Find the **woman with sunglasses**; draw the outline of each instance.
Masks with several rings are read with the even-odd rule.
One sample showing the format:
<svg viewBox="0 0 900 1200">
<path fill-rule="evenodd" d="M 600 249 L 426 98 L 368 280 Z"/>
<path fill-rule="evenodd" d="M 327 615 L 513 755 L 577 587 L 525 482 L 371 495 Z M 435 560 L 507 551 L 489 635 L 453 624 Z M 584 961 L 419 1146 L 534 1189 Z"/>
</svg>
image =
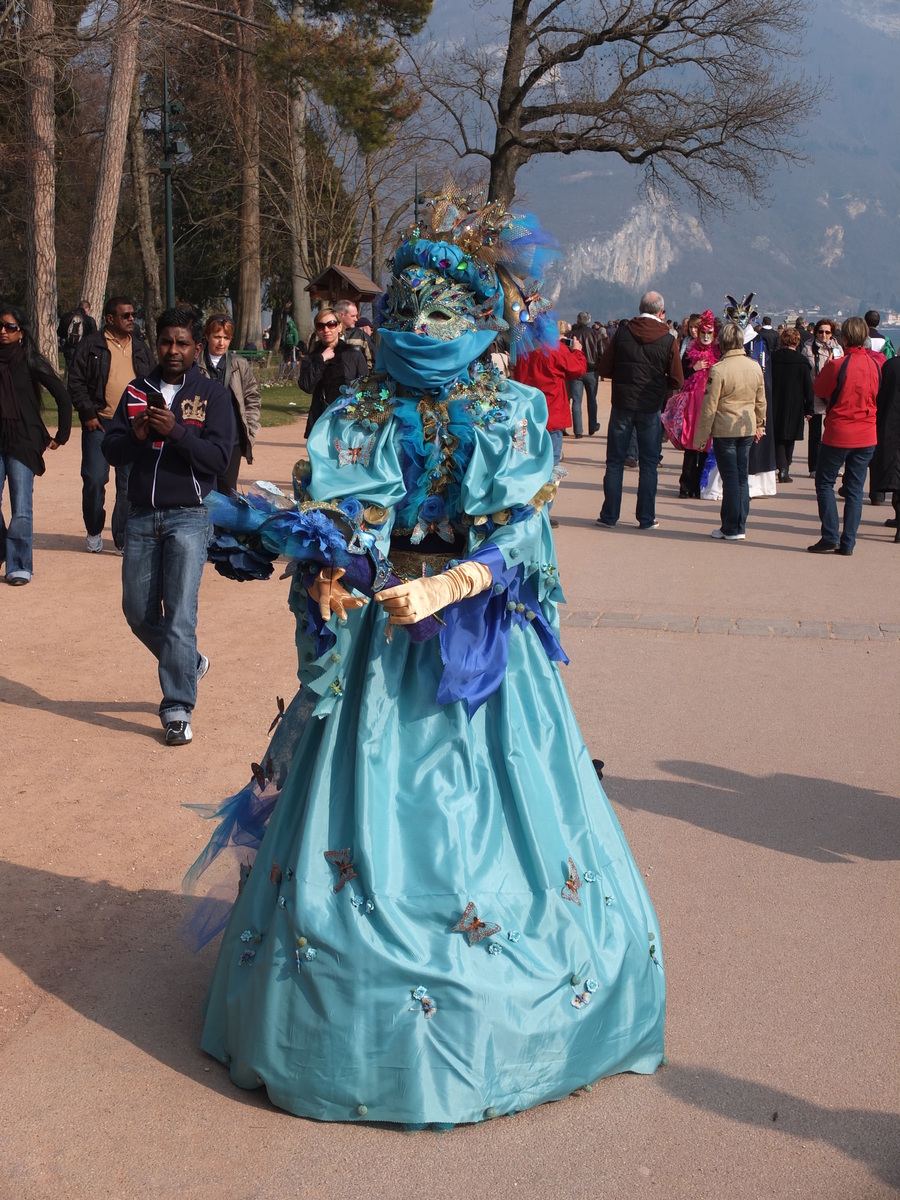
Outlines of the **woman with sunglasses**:
<svg viewBox="0 0 900 1200">
<path fill-rule="evenodd" d="M 197 361 L 201 373 L 220 383 L 231 392 L 236 428 L 236 438 L 229 464 L 224 473 L 217 477 L 216 490 L 228 495 L 236 487 L 242 457 L 250 464 L 253 460 L 252 448 L 259 428 L 261 402 L 259 385 L 248 362 L 230 351 L 235 326 L 228 314 L 220 313 L 209 317 L 204 327 L 204 345 Z"/>
<path fill-rule="evenodd" d="M 30 582 L 33 572 L 33 478 L 44 473 L 43 453 L 47 449 L 55 450 L 68 440 L 71 428 L 72 406 L 68 392 L 49 363 L 40 355 L 22 311 L 14 306 L 0 303 L 0 499 L 4 485 L 8 480 L 11 516 L 8 527 L 0 512 L 0 562 L 6 562 L 6 582 L 16 587 Z M 41 419 L 41 387 L 52 393 L 59 414 L 57 432 L 52 438 Z"/>
<path fill-rule="evenodd" d="M 317 419 L 337 397 L 342 387 L 356 379 L 368 374 L 368 366 L 364 353 L 358 347 L 341 340 L 342 323 L 338 314 L 331 308 L 324 308 L 317 313 L 314 322 L 315 336 L 308 355 L 303 360 L 300 367 L 299 388 L 312 394 L 312 398 L 305 433 L 308 439 Z"/>
</svg>

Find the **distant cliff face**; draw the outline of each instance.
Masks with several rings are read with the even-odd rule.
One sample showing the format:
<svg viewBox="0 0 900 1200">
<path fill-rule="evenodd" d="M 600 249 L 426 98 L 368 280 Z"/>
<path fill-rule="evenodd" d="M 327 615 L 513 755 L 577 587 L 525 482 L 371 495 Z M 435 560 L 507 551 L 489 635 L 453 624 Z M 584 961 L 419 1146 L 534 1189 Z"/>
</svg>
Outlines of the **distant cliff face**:
<svg viewBox="0 0 900 1200">
<path fill-rule="evenodd" d="M 651 195 L 648 200 L 632 207 L 623 225 L 608 238 L 594 237 L 569 247 L 565 276 L 566 286 L 574 288 L 591 279 L 602 280 L 636 292 L 644 291 L 654 281 L 660 279 L 688 255 L 712 252 L 712 246 L 696 218 L 679 212 L 674 205 L 662 197 Z"/>
</svg>

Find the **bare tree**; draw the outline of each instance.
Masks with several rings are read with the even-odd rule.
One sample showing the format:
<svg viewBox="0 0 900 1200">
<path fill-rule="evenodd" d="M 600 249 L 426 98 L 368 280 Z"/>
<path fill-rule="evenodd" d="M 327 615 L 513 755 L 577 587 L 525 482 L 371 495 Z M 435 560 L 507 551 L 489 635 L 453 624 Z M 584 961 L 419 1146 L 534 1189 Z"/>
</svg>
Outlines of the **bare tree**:
<svg viewBox="0 0 900 1200">
<path fill-rule="evenodd" d="M 238 26 L 237 36 L 242 52 L 237 57 L 237 101 L 239 118 L 235 127 L 239 157 L 240 181 L 240 206 L 238 264 L 239 271 L 236 309 L 235 346 L 242 349 L 248 342 L 262 347 L 261 308 L 260 221 L 260 116 L 259 83 L 255 58 L 258 35 L 252 24 L 253 0 L 238 0 L 241 15 L 246 21 Z"/>
<path fill-rule="evenodd" d="M 27 0 L 22 31 L 22 64 L 25 86 L 27 135 L 26 184 L 30 201 L 26 221 L 26 249 L 27 303 L 40 352 L 55 366 L 58 360 L 58 346 L 56 336 L 57 312 L 57 284 L 55 226 L 56 169 L 55 165 L 54 62 L 54 5 L 51 0 Z"/>
<path fill-rule="evenodd" d="M 140 78 L 137 73 L 134 78 L 128 129 L 130 168 L 144 286 L 144 312 L 145 328 L 149 331 L 153 330 L 156 318 L 162 310 L 162 302 L 158 252 L 154 235 L 140 95 Z"/>
<path fill-rule="evenodd" d="M 649 0 L 511 0 L 510 18 L 496 42 L 484 30 L 478 45 L 410 54 L 410 67 L 421 87 L 444 112 L 448 127 L 444 137 L 461 156 L 480 155 L 490 168 L 489 197 L 511 202 L 519 169 L 539 154 L 612 153 L 644 170 L 647 181 L 663 191 L 684 186 L 704 210 L 728 208 L 731 198 L 760 198 L 775 163 L 800 157 L 791 142 L 797 131 L 797 113 L 807 113 L 822 93 L 821 86 L 787 70 L 788 59 L 802 48 L 802 0 Z"/>
<path fill-rule="evenodd" d="M 113 42 L 112 66 L 107 100 L 102 148 L 81 294 L 90 302 L 94 312 L 100 312 L 105 291 L 112 249 L 126 147 L 141 21 L 144 5 L 142 0 L 120 0 L 117 16 L 111 27 Z"/>
</svg>

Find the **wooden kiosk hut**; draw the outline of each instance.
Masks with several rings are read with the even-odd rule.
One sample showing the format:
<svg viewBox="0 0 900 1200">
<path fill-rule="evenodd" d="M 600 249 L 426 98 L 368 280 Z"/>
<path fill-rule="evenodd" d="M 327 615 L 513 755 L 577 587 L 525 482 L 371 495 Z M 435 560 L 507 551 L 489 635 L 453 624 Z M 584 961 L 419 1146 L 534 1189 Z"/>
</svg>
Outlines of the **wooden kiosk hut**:
<svg viewBox="0 0 900 1200">
<path fill-rule="evenodd" d="M 364 303 L 372 303 L 382 290 L 377 284 L 356 267 L 340 265 L 331 265 L 306 287 L 314 305 L 333 304 L 339 300 L 350 300 L 359 306 Z"/>
</svg>

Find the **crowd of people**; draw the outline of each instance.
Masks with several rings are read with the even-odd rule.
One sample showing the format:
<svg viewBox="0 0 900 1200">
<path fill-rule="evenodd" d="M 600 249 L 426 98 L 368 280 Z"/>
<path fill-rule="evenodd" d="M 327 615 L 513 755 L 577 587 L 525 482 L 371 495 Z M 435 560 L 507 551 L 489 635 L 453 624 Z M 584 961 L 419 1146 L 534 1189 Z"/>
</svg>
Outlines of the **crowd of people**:
<svg viewBox="0 0 900 1200">
<path fill-rule="evenodd" d="M 636 517 L 640 529 L 658 529 L 655 507 L 663 439 L 684 452 L 679 497 L 721 499 L 721 521 L 711 537 L 729 541 L 744 540 L 751 496 L 773 495 L 777 484 L 791 484 L 795 443 L 807 440 L 807 469 L 815 481 L 822 536 L 808 551 L 852 556 L 864 502 L 867 477 L 869 502 L 880 505 L 892 494 L 895 514 L 886 521 L 900 543 L 900 514 L 897 416 L 894 399 L 900 377 L 892 342 L 881 331 L 876 309 L 838 324 L 824 316 L 811 325 L 802 318 L 774 329 L 770 316 L 759 321 L 748 296 L 742 303 L 731 300 L 721 323 L 711 310 L 692 314 L 679 323 L 667 318 L 662 295 L 649 291 L 641 299 L 637 318 L 600 324 L 581 311 L 574 326 L 560 321 L 560 352 L 536 366 L 516 366 L 517 375 L 546 390 L 556 436 L 584 437 L 584 405 L 587 401 L 588 437 L 597 432 L 596 397 L 599 379 L 610 379 L 612 391 L 604 481 L 604 501 L 597 524 L 612 529 L 620 518 L 624 468 L 639 468 Z M 844 501 L 843 520 L 838 521 L 835 485 L 841 475 L 838 494 Z M 584 371 L 576 374 L 583 356 Z"/>
</svg>

